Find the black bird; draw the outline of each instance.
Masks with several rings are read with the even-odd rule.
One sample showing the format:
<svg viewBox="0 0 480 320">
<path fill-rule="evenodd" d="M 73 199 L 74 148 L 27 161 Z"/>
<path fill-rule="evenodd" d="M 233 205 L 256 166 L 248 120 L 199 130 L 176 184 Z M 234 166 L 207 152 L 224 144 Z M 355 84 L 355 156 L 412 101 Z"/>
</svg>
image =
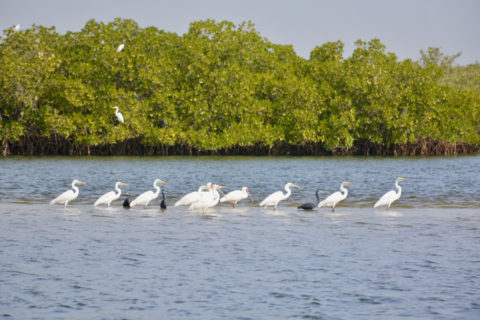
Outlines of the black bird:
<svg viewBox="0 0 480 320">
<path fill-rule="evenodd" d="M 296 208 L 306 210 L 311 210 L 318 206 L 318 205 L 320 201 L 319 193 L 323 192 L 321 191 L 323 190 L 319 189 L 316 192 L 316 199 L 317 197 L 316 203 L 311 203 L 311 202 L 302 204 Z"/>
<path fill-rule="evenodd" d="M 163 189 L 161 190 L 162 196 L 162 200 L 160 204 L 160 206 L 162 210 L 165 210 L 167 207 L 165 200 L 164 190 Z"/>
<path fill-rule="evenodd" d="M 129 195 L 130 194 L 126 193 L 127 198 L 124 200 L 123 205 L 124 208 L 129 209 L 130 207 Z"/>
</svg>

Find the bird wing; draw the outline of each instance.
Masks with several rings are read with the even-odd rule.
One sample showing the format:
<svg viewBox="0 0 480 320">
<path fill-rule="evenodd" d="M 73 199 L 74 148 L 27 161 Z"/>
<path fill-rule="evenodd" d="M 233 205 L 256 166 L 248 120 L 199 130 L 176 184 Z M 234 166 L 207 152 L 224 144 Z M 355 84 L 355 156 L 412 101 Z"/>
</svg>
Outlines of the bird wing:
<svg viewBox="0 0 480 320">
<path fill-rule="evenodd" d="M 387 205 L 396 200 L 397 193 L 393 190 L 390 191 L 386 193 L 375 203 L 374 208 L 377 207 Z"/>
<path fill-rule="evenodd" d="M 50 204 L 61 203 L 62 203 L 68 200 L 73 200 L 75 197 L 74 191 L 72 190 L 68 190 L 66 191 L 53 200 L 52 200 Z"/>
<path fill-rule="evenodd" d="M 174 206 L 182 206 L 191 205 L 192 203 L 200 200 L 202 195 L 198 192 L 197 191 L 189 193 L 188 193 L 175 203 Z"/>
<path fill-rule="evenodd" d="M 318 207 L 328 206 L 332 206 L 334 202 L 336 202 L 340 199 L 341 199 L 343 195 L 341 192 L 337 191 L 329 196 L 324 200 L 319 203 Z"/>
<path fill-rule="evenodd" d="M 130 204 L 131 207 L 136 206 L 134 205 L 144 204 L 148 201 L 152 199 L 153 199 L 154 195 L 153 191 L 146 191 L 138 196 L 137 198 L 133 200 Z"/>
<path fill-rule="evenodd" d="M 238 201 L 246 198 L 244 194 L 245 193 L 240 190 L 237 190 L 230 192 L 220 199 L 220 203 L 221 202 Z"/>
<path fill-rule="evenodd" d="M 110 199 L 115 197 L 116 193 L 113 191 L 111 191 L 106 193 L 100 197 L 95 201 L 94 206 L 98 206 L 96 205 L 107 203 Z"/>
<path fill-rule="evenodd" d="M 273 193 L 263 200 L 260 204 L 260 206 L 262 206 L 269 203 L 275 202 L 281 199 L 285 195 L 281 192 L 283 191 L 278 191 L 274 193 Z"/>
</svg>

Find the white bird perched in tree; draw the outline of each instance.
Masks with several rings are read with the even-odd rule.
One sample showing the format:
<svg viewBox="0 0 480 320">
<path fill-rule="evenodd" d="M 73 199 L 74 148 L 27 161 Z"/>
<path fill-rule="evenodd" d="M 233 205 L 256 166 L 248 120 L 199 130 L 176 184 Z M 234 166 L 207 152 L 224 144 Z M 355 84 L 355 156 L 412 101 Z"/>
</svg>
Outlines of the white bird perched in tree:
<svg viewBox="0 0 480 320">
<path fill-rule="evenodd" d="M 115 114 L 119 122 L 121 122 L 123 125 L 124 121 L 124 118 L 121 112 L 119 112 L 119 108 L 118 106 L 114 106 L 116 107 L 112 107 L 116 110 L 115 113 Z"/>
<path fill-rule="evenodd" d="M 18 24 L 16 24 L 13 29 L 15 31 L 19 31 L 20 29 L 20 25 Z"/>
<path fill-rule="evenodd" d="M 398 183 L 401 181 L 409 180 L 408 179 L 400 177 L 396 179 L 395 184 L 395 185 L 398 190 L 398 193 L 393 190 L 392 190 L 386 193 L 375 203 L 374 208 L 376 208 L 382 206 L 388 206 L 389 209 L 391 205 L 394 201 L 395 201 L 399 199 L 401 195 L 401 188 Z"/>
<path fill-rule="evenodd" d="M 119 45 L 116 50 L 117 53 L 121 52 L 125 46 L 123 43 Z"/>
<path fill-rule="evenodd" d="M 143 205 L 148 208 L 148 203 L 157 198 L 160 192 L 160 188 L 161 187 L 157 186 L 157 183 L 162 183 L 166 184 L 168 182 L 157 179 L 156 179 L 153 184 L 153 185 L 156 190 L 156 192 L 151 191 L 147 191 L 141 194 L 135 199 L 130 203 L 130 207 L 132 207 L 132 208 L 137 205 Z"/>
<path fill-rule="evenodd" d="M 353 186 L 353 184 L 349 182 L 343 182 L 340 186 L 340 191 L 338 191 L 332 194 L 318 204 L 318 207 L 332 207 L 332 211 L 334 211 L 336 204 L 346 198 L 348 194 L 348 190 L 343 187 L 346 185 Z"/>
<path fill-rule="evenodd" d="M 71 201 L 77 198 L 79 193 L 79 190 L 76 184 L 86 184 L 85 182 L 78 180 L 73 180 L 72 183 L 72 189 L 75 191 L 69 190 L 66 191 L 50 202 L 51 205 L 58 203 L 62 204 L 63 203 L 66 207 L 70 201 Z"/>
<path fill-rule="evenodd" d="M 102 204 L 106 204 L 108 208 L 112 202 L 118 199 L 121 195 L 122 190 L 118 187 L 121 185 L 126 186 L 128 186 L 128 184 L 121 182 L 116 182 L 115 187 L 116 193 L 115 191 L 111 191 L 105 194 L 98 198 L 94 204 L 94 206 L 96 206 Z"/>
<path fill-rule="evenodd" d="M 236 190 L 228 193 L 220 199 L 221 204 L 222 203 L 226 202 L 232 204 L 233 208 L 236 208 L 236 204 L 241 200 L 248 198 L 246 197 L 250 197 L 250 198 L 253 203 L 253 199 L 249 192 L 248 188 L 244 186 L 241 190 Z"/>
<path fill-rule="evenodd" d="M 200 186 L 198 190 L 187 194 L 185 195 L 173 205 L 176 207 L 179 206 L 189 206 L 193 203 L 201 200 L 203 196 L 210 193 L 208 192 L 202 192 L 202 190 L 206 190 L 211 188 L 212 184 L 212 183 L 208 182 L 205 186 Z"/>
<path fill-rule="evenodd" d="M 206 196 L 203 196 L 199 201 L 195 202 L 190 205 L 189 210 L 202 210 L 203 214 L 209 208 L 216 206 L 219 202 L 220 196 L 217 190 L 224 188 L 228 188 L 226 186 L 216 185 L 218 184 L 214 184 L 209 186 L 210 192 L 210 194 Z"/>
<path fill-rule="evenodd" d="M 272 206 L 276 209 L 277 206 L 279 202 L 284 200 L 288 198 L 291 194 L 291 190 L 290 187 L 293 187 L 299 189 L 300 187 L 290 182 L 286 184 L 284 188 L 285 188 L 286 194 L 283 194 L 282 191 L 278 191 L 270 195 L 262 201 L 259 205 L 265 207 Z"/>
</svg>

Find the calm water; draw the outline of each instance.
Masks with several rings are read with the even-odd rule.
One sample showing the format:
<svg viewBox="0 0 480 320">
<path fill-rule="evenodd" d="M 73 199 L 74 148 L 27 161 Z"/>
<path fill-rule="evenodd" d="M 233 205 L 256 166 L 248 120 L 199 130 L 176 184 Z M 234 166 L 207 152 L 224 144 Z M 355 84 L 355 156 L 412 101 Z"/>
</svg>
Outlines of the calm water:
<svg viewBox="0 0 480 320">
<path fill-rule="evenodd" d="M 69 158 L 47 157 L 0 159 L 0 318 L 21 319 L 468 319 L 480 319 L 480 156 L 447 158 L 187 158 L 183 157 L 105 158 Z M 230 191 L 247 185 L 257 203 L 289 181 L 302 186 L 275 210 L 264 210 L 248 202 L 241 202 L 236 210 L 224 204 L 202 214 L 170 206 L 182 195 L 209 181 L 227 185 Z M 160 212 L 158 199 L 149 209 L 137 208 L 125 211 L 118 200 L 111 208 L 95 208 L 91 205 L 100 195 L 113 189 L 114 182 L 119 180 L 131 184 L 125 189 L 133 196 L 152 188 L 154 178 L 166 180 L 168 210 Z M 313 200 L 315 188 L 323 189 L 325 197 L 336 190 L 343 180 L 354 183 L 346 200 L 340 204 L 335 212 L 323 208 L 312 212 L 298 212 L 295 205 Z M 402 198 L 389 210 L 375 210 L 370 207 L 385 192 L 392 189 L 397 176 L 406 177 Z M 67 208 L 47 205 L 50 200 L 69 188 L 73 179 L 82 179 L 88 184 L 80 186 L 80 196 Z"/>
</svg>

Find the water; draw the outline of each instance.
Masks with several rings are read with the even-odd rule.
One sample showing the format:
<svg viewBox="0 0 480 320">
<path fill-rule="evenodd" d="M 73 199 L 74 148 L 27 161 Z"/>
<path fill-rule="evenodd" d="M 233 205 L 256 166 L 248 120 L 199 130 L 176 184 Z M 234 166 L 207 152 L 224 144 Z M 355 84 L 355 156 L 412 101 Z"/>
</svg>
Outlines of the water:
<svg viewBox="0 0 480 320">
<path fill-rule="evenodd" d="M 480 156 L 443 158 L 215 158 L 210 157 L 80 158 L 38 157 L 0 159 L 0 318 L 21 319 L 349 319 L 475 319 L 480 317 L 480 197 L 479 180 Z M 257 203 L 289 181 L 302 186 L 275 210 L 264 210 L 244 200 L 236 210 L 224 204 L 202 214 L 170 206 L 182 195 L 209 181 L 229 185 L 229 191 L 247 185 Z M 92 204 L 98 196 L 112 189 L 116 180 L 129 183 L 128 192 L 134 195 L 153 188 L 152 183 L 155 178 L 166 180 L 168 210 L 161 212 L 158 199 L 150 208 L 123 209 L 119 200 L 110 208 L 94 208 Z M 298 212 L 295 206 L 305 201 L 312 201 L 317 188 L 324 190 L 325 196 L 337 190 L 342 180 L 354 183 L 347 199 L 338 206 L 335 212 L 323 208 L 312 212 Z M 393 188 L 394 179 L 399 176 L 405 177 L 402 198 L 389 210 L 375 210 L 370 207 L 385 192 Z M 74 178 L 88 182 L 80 187 L 80 195 L 66 210 L 62 205 L 50 206 L 48 202 L 69 187 Z"/>
</svg>

